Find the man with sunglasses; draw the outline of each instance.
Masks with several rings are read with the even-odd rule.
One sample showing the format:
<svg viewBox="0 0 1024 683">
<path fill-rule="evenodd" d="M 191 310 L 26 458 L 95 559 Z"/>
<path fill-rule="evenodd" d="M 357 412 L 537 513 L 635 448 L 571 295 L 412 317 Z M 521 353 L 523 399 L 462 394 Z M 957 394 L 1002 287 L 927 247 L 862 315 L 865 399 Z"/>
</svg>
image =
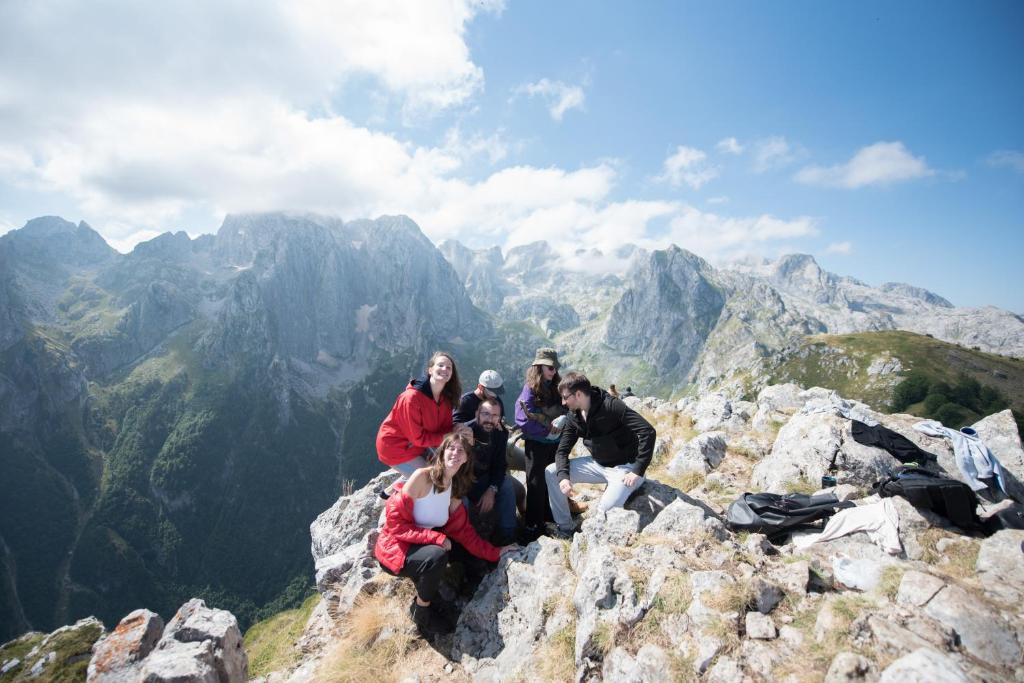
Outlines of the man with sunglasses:
<svg viewBox="0 0 1024 683">
<path fill-rule="evenodd" d="M 570 372 L 563 378 L 558 387 L 563 403 L 569 410 L 561 435 L 553 464 L 545 469 L 550 507 L 557 527 L 556 537 L 570 538 L 575 530 L 567 499 L 573 492 L 573 483 L 608 483 L 598 507 L 602 512 L 620 506 L 643 484 L 645 472 L 652 459 L 656 435 L 654 427 L 621 400 L 594 386 L 582 373 Z M 592 455 L 570 459 L 569 455 L 580 437 Z"/>
</svg>

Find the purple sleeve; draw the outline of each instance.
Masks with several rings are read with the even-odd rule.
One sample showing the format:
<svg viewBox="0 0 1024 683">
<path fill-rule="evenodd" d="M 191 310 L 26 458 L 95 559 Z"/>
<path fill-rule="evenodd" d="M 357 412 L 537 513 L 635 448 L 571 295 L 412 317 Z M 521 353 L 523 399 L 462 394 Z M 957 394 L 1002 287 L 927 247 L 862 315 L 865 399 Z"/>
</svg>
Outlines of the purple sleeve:
<svg viewBox="0 0 1024 683">
<path fill-rule="evenodd" d="M 515 421 L 525 435 L 535 439 L 544 439 L 549 434 L 549 428 L 542 424 L 532 419 L 527 418 L 526 412 L 538 412 L 534 398 L 534 394 L 528 385 L 524 385 L 523 389 L 515 405 Z M 526 406 L 525 412 L 523 406 L 524 402 Z"/>
</svg>

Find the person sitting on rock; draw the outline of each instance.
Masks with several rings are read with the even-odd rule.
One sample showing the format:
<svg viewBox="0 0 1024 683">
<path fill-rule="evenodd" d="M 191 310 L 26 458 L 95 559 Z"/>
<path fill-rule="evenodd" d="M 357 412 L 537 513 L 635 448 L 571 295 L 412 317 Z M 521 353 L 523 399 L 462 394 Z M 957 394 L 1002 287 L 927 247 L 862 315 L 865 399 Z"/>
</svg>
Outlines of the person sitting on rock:
<svg viewBox="0 0 1024 683">
<path fill-rule="evenodd" d="M 453 427 L 452 412 L 462 390 L 454 358 L 450 353 L 437 351 L 429 358 L 424 375 L 411 381 L 406 389 L 400 394 L 379 428 L 376 439 L 376 447 L 379 461 L 403 475 L 399 481 L 403 481 L 417 469 L 427 465 L 427 459 L 449 431 L 464 431 L 468 437 L 469 429 L 460 424 Z M 386 499 L 393 490 L 393 486 L 380 492 L 381 497 Z"/>
<path fill-rule="evenodd" d="M 472 467 L 467 464 L 473 441 L 463 432 L 453 432 L 444 437 L 431 463 L 415 471 L 404 484 L 397 484 L 386 505 L 384 522 L 375 545 L 374 555 L 384 570 L 391 575 L 412 578 L 416 587 L 416 596 L 410 606 L 410 615 L 423 636 L 452 632 L 454 624 L 433 605 L 454 540 L 474 556 L 490 562 L 497 562 L 502 555 L 518 546 L 509 545 L 499 548 L 481 539 L 470 523 L 468 514 L 462 500 L 472 485 Z"/>
<path fill-rule="evenodd" d="M 476 480 L 468 493 L 466 502 L 475 506 L 480 517 L 496 516 L 496 542 L 503 543 L 511 541 L 515 536 L 517 525 L 517 497 L 516 486 L 523 488 L 520 483 L 507 474 L 506 452 L 508 433 L 501 428 L 501 407 L 497 400 L 486 397 L 478 406 L 474 420 L 468 423 L 473 433 L 473 472 Z"/>
<path fill-rule="evenodd" d="M 583 373 L 569 372 L 557 387 L 569 412 L 559 440 L 554 463 L 545 469 L 551 511 L 557 526 L 557 536 L 565 538 L 574 534 L 574 526 L 566 497 L 573 493 L 572 483 L 608 483 L 598 507 L 602 511 L 622 506 L 630 495 L 643 483 L 645 472 L 652 459 L 656 433 L 654 427 L 621 400 L 594 386 Z M 568 458 L 580 437 L 592 455 L 584 457 Z"/>
<path fill-rule="evenodd" d="M 475 419 L 477 410 L 481 402 L 486 399 L 492 399 L 497 401 L 501 411 L 499 418 L 499 426 L 504 428 L 501 418 L 505 415 L 504 406 L 501 397 L 504 393 L 502 376 L 495 370 L 489 369 L 482 372 L 475 389 L 462 395 L 452 417 L 455 424 L 462 424 L 467 423 Z"/>
</svg>

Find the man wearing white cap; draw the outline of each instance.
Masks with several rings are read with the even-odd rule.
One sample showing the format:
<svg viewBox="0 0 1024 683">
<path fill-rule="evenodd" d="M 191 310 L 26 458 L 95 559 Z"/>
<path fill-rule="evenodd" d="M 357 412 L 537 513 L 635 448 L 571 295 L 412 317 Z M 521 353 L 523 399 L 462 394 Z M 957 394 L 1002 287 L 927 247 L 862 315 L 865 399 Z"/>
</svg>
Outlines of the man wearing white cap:
<svg viewBox="0 0 1024 683">
<path fill-rule="evenodd" d="M 453 410 L 453 423 L 458 424 L 465 424 L 475 419 L 478 407 L 484 399 L 496 399 L 501 408 L 502 418 L 505 414 L 501 396 L 504 392 L 502 376 L 495 370 L 489 369 L 482 372 L 477 385 L 475 389 L 462 395 L 460 399 L 458 407 Z"/>
</svg>

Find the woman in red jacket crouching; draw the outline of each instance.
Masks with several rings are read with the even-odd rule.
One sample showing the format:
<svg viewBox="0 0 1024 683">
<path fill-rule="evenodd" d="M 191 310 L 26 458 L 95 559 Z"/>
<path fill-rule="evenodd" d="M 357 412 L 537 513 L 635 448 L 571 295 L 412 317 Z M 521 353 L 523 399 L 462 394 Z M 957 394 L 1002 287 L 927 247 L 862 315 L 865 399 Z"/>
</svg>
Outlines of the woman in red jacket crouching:
<svg viewBox="0 0 1024 683">
<path fill-rule="evenodd" d="M 472 467 L 466 465 L 472 442 L 461 433 L 452 433 L 445 436 L 431 465 L 416 470 L 405 484 L 398 484 L 386 505 L 385 519 L 375 546 L 375 557 L 389 574 L 411 578 L 416 586 L 417 595 L 410 607 L 411 616 L 422 634 L 449 633 L 454 626 L 431 606 L 434 599 L 454 541 L 460 544 L 472 555 L 490 562 L 497 562 L 500 556 L 518 546 L 510 545 L 499 548 L 481 539 L 470 523 L 468 513 L 462 501 L 472 485 Z"/>
</svg>

